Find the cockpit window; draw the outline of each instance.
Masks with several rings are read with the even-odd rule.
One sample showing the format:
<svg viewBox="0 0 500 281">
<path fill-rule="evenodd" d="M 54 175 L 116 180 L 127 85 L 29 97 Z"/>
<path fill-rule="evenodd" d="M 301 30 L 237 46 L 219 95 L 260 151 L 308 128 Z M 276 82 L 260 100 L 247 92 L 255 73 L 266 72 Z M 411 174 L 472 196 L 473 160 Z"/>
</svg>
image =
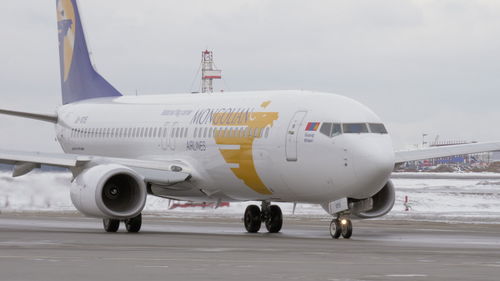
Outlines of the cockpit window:
<svg viewBox="0 0 500 281">
<path fill-rule="evenodd" d="M 320 132 L 325 135 L 329 137 L 331 133 L 332 125 L 332 123 L 323 122 L 323 123 L 320 129 Z"/>
<path fill-rule="evenodd" d="M 371 123 L 369 124 L 370 130 L 373 133 L 383 134 L 387 134 L 388 133 L 384 125 L 379 123 Z"/>
<path fill-rule="evenodd" d="M 329 137 L 333 137 L 338 135 L 342 133 L 341 129 L 341 125 L 337 123 L 333 123 L 323 122 L 321 127 L 320 130 L 321 133 Z"/>
<path fill-rule="evenodd" d="M 333 123 L 332 128 L 331 136 L 333 137 L 341 134 L 342 133 L 342 129 L 340 124 L 336 123 Z"/>
<path fill-rule="evenodd" d="M 346 133 L 368 133 L 368 128 L 366 123 L 346 123 L 344 124 L 343 125 L 343 132 Z"/>
</svg>

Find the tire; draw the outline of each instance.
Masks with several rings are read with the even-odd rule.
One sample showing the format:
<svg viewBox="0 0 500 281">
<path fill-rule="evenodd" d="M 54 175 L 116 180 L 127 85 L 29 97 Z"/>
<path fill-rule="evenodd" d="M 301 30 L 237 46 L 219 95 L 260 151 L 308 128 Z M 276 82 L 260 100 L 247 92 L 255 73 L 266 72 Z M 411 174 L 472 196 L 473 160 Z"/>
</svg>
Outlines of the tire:
<svg viewBox="0 0 500 281">
<path fill-rule="evenodd" d="M 265 223 L 267 229 L 269 233 L 277 233 L 281 230 L 283 222 L 282 212 L 280 207 L 276 205 L 271 205 L 269 208 L 269 214 L 267 219 Z"/>
<path fill-rule="evenodd" d="M 351 220 L 347 219 L 346 222 L 347 220 L 346 224 L 341 226 L 342 237 L 346 239 L 348 239 L 352 236 L 353 230 L 353 228 Z"/>
<path fill-rule="evenodd" d="M 133 218 L 125 220 L 125 224 L 126 228 L 129 233 L 136 233 L 140 231 L 142 223 L 142 214 L 139 214 L 139 215 Z"/>
<path fill-rule="evenodd" d="M 117 231 L 119 228 L 120 222 L 119 220 L 111 219 L 103 219 L 103 226 L 105 231 L 108 232 L 112 233 Z"/>
<path fill-rule="evenodd" d="M 330 228 L 330 233 L 333 239 L 337 239 L 340 237 L 341 233 L 341 227 L 340 223 L 338 219 L 334 219 L 331 221 Z"/>
<path fill-rule="evenodd" d="M 259 231 L 261 226 L 261 212 L 259 207 L 255 205 L 249 205 L 246 209 L 244 215 L 244 224 L 247 231 L 247 232 L 251 233 L 255 233 Z"/>
</svg>

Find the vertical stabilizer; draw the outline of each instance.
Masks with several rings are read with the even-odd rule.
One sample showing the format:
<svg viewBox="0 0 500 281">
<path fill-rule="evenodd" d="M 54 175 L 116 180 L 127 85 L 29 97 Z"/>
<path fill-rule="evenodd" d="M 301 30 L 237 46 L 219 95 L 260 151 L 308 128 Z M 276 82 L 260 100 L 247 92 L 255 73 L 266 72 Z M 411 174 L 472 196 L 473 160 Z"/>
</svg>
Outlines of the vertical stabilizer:
<svg viewBox="0 0 500 281">
<path fill-rule="evenodd" d="M 60 69 L 62 92 L 62 98 L 63 104 L 66 104 L 82 100 L 94 98 L 120 96 L 122 95 L 99 74 L 96 72 L 91 63 L 78 8 L 77 0 L 57 0 L 57 12 L 60 62 Z"/>
</svg>

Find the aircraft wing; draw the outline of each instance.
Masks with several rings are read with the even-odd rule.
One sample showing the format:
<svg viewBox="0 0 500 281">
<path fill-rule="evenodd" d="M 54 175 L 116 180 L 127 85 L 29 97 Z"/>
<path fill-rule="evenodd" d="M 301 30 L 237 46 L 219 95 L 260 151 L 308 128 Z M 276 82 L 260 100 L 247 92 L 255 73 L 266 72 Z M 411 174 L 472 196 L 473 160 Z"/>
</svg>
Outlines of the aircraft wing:
<svg viewBox="0 0 500 281">
<path fill-rule="evenodd" d="M 94 156 L 58 153 L 46 153 L 34 152 L 16 151 L 0 150 L 0 163 L 14 165 L 13 177 L 22 176 L 43 165 L 68 168 L 77 172 L 89 167 L 102 164 L 118 164 L 123 165 L 135 171 L 139 174 L 143 176 L 146 182 L 153 182 L 158 184 L 169 185 L 185 181 L 191 177 L 189 170 L 186 164 L 180 161 L 156 161 Z"/>
<path fill-rule="evenodd" d="M 409 161 L 421 160 L 435 158 L 444 157 L 467 154 L 496 151 L 500 151 L 500 142 L 490 142 L 486 143 L 477 143 L 457 145 L 453 145 L 437 147 L 432 147 L 423 149 L 404 151 L 399 151 L 395 152 L 395 163 L 397 164 Z"/>
</svg>

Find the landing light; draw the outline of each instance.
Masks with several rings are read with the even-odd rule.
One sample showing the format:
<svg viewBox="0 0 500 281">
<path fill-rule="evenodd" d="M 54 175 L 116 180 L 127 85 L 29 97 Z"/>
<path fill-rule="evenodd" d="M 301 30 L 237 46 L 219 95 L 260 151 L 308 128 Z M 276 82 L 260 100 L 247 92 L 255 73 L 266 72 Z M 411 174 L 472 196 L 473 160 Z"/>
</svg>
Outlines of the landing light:
<svg viewBox="0 0 500 281">
<path fill-rule="evenodd" d="M 347 224 L 347 220 L 346 219 L 342 219 L 341 222 L 342 225 L 346 225 Z"/>
</svg>

